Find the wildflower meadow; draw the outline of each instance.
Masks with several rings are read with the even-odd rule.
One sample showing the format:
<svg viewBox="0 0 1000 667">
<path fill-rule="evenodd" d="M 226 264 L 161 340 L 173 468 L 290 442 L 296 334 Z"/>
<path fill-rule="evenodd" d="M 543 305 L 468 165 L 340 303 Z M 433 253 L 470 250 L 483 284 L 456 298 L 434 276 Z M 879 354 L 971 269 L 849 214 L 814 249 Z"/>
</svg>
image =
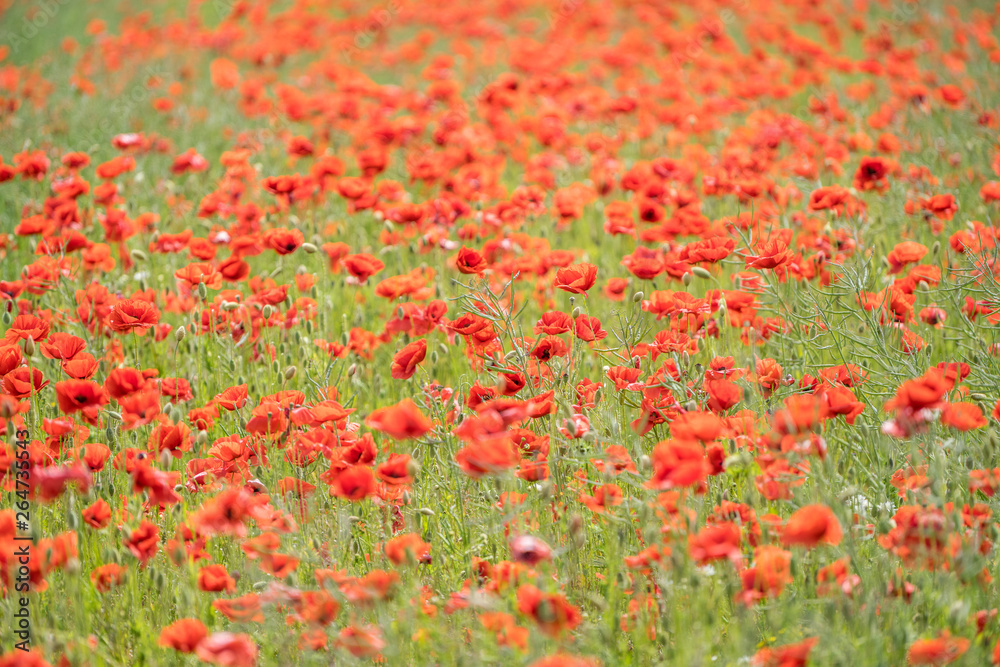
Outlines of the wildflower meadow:
<svg viewBox="0 0 1000 667">
<path fill-rule="evenodd" d="M 424 665 L 780 667 L 1000 666 L 1000 250 L 1000 3 L 924 0 L 0 0 L 0 667 Z"/>
</svg>

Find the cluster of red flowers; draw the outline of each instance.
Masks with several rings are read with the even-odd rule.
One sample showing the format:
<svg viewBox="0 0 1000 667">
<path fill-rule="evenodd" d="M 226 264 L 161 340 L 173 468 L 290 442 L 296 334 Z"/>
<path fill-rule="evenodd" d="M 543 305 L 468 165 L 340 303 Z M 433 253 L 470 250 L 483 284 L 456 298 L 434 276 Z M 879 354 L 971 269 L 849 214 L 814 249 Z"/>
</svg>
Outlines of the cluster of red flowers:
<svg viewBox="0 0 1000 667">
<path fill-rule="evenodd" d="M 2 483 L 48 512 L 32 529 L 31 594 L 81 589 L 101 599 L 156 582 L 210 596 L 212 603 L 171 603 L 154 648 L 116 647 L 130 657 L 169 649 L 217 665 L 251 667 L 276 652 L 257 636 L 269 618 L 283 618 L 298 652 L 344 651 L 358 658 L 400 662 L 486 637 L 496 661 L 532 659 L 534 667 L 589 667 L 616 660 L 626 642 L 639 661 L 705 662 L 708 649 L 679 646 L 699 625 L 670 621 L 679 604 L 744 627 L 711 655 L 767 667 L 845 660 L 854 616 L 903 623 L 876 644 L 912 666 L 1000 660 L 996 599 L 998 365 L 1000 201 L 1000 98 L 991 68 L 1000 62 L 999 10 L 906 8 L 904 22 L 864 0 L 832 10 L 809 2 L 568 2 L 398 3 L 370 11 L 323 0 L 308 3 L 218 2 L 215 21 L 192 11 L 95 19 L 36 62 L 0 45 L 0 184 L 10 231 L 0 235 L 0 433 L 31 432 L 24 454 L 0 442 Z M 120 81 L 154 63 L 107 136 L 84 142 L 61 117 L 70 107 L 131 94 Z M 89 637 L 72 646 L 59 618 L 33 651 L 0 654 L 0 665 L 85 665 Z M 14 545 L 26 530 L 14 510 L 0 509 L 0 596 L 14 596 Z M 789 600 L 800 621 L 766 615 L 775 599 Z M 821 606 L 838 620 L 825 627 L 811 610 Z M 916 583 L 950 594 L 937 601 Z M 922 594 L 920 611 L 898 612 Z"/>
</svg>

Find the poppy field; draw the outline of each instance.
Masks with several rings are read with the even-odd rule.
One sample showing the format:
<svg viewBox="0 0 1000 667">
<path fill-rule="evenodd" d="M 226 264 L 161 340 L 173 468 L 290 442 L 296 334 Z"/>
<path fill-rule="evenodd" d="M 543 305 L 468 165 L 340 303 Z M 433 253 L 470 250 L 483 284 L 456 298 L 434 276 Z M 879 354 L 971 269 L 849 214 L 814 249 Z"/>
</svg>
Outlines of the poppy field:
<svg viewBox="0 0 1000 667">
<path fill-rule="evenodd" d="M 149 0 L 143 3 L 54 0 L 0 1 L 0 610 L 0 667 L 174 665 L 519 665 L 535 667 L 1000 665 L 1000 260 L 1000 3 L 926 0 L 482 0 Z"/>
</svg>

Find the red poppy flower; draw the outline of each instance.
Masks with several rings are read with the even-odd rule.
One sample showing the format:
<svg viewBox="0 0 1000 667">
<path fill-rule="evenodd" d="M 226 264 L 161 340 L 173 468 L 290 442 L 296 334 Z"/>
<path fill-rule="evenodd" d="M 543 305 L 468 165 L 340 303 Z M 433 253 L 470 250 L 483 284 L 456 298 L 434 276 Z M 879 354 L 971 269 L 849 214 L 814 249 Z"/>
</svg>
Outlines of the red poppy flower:
<svg viewBox="0 0 1000 667">
<path fill-rule="evenodd" d="M 556 274 L 554 286 L 559 289 L 576 294 L 584 294 L 593 287 L 596 281 L 597 271 L 597 266 L 592 264 L 578 264 L 559 269 Z"/>
<path fill-rule="evenodd" d="M 60 410 L 67 415 L 82 410 L 96 414 L 97 409 L 109 402 L 109 396 L 100 384 L 87 380 L 67 380 L 56 383 L 55 388 Z"/>
<path fill-rule="evenodd" d="M 405 399 L 394 405 L 376 409 L 365 419 L 365 424 L 370 427 L 398 440 L 419 438 L 430 431 L 433 424 L 410 399 Z"/>
<path fill-rule="evenodd" d="M 782 531 L 782 542 L 786 545 L 798 545 L 813 547 L 822 542 L 834 545 L 839 544 L 842 537 L 842 530 L 839 522 L 830 508 L 824 505 L 809 505 L 798 510 L 792 515 Z"/>
<path fill-rule="evenodd" d="M 416 367 L 424 360 L 427 349 L 427 342 L 423 339 L 419 339 L 408 344 L 401 349 L 394 355 L 391 366 L 391 376 L 395 379 L 408 379 L 413 376 L 416 371 Z"/>
<path fill-rule="evenodd" d="M 177 621 L 163 628 L 159 636 L 158 644 L 164 647 L 171 648 L 182 653 L 193 653 L 198 645 L 208 634 L 207 629 L 201 621 L 191 618 L 185 618 Z"/>
<path fill-rule="evenodd" d="M 217 632 L 206 637 L 199 642 L 195 649 L 195 653 L 199 659 L 207 663 L 227 667 L 254 667 L 257 663 L 258 649 L 252 638 L 245 634 L 235 634 L 227 632 Z"/>
<path fill-rule="evenodd" d="M 127 333 L 134 332 L 140 336 L 145 335 L 146 331 L 158 323 L 160 314 L 155 305 L 147 301 L 141 300 L 126 299 L 119 302 L 112 307 L 109 319 L 109 325 L 112 330 L 118 333 Z"/>
</svg>

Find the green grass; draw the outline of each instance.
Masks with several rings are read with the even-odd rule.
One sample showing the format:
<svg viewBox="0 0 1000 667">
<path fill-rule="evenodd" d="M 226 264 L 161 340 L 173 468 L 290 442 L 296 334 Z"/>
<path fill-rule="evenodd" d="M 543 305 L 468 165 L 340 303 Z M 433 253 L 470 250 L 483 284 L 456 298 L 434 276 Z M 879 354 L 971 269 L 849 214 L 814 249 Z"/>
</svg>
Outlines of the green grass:
<svg viewBox="0 0 1000 667">
<path fill-rule="evenodd" d="M 546 188 L 546 211 L 515 229 L 482 224 L 475 213 L 500 201 L 492 196 L 451 227 L 424 225 L 398 245 L 385 245 L 382 233 L 409 231 L 367 211 L 352 213 L 338 194 L 282 210 L 264 190 L 251 188 L 244 198 L 267 210 L 261 226 L 297 228 L 314 245 L 339 241 L 380 258 L 386 268 L 360 287 L 331 272 L 324 252 L 250 256 L 252 275 L 291 286 L 280 315 L 299 297 L 315 300 L 315 317 L 262 328 L 241 345 L 241 334 L 197 332 L 203 310 L 224 300 L 216 289 L 177 312 L 164 306 L 187 256 L 150 253 L 154 229 L 126 240 L 137 264 L 90 276 L 77 269 L 44 294 L 21 296 L 53 322 L 52 330 L 79 335 L 96 358 L 120 341 L 125 365 L 189 380 L 195 398 L 161 411 L 193 428 L 193 451 L 157 467 L 190 476 L 186 465 L 225 435 L 247 436 L 247 419 L 261 398 L 287 388 L 302 391 L 311 405 L 332 385 L 363 433 L 373 432 L 382 464 L 390 452 L 410 453 L 420 468 L 400 510 L 406 528 L 431 544 L 432 563 L 395 568 L 379 549 L 394 534 L 391 511 L 372 499 L 352 504 L 327 493 L 327 459 L 297 468 L 276 445 L 246 473 L 270 490 L 272 507 L 294 516 L 298 529 L 281 535 L 281 551 L 301 561 L 283 585 L 316 591 L 315 570 L 334 568 L 358 577 L 374 570 L 398 570 L 402 579 L 393 597 L 364 609 L 329 587 L 342 606 L 323 652 L 297 648 L 301 627 L 285 624 L 289 609 L 265 604 L 265 623 L 232 623 L 211 607 L 213 599 L 263 592 L 274 580 L 228 536 L 211 537 L 205 552 L 238 579 L 235 595 L 199 592 L 196 564 L 175 565 L 161 552 L 143 569 L 122 543 L 144 514 L 129 475 L 107 464 L 86 493 L 70 490 L 51 503 L 32 503 L 32 534 L 36 539 L 76 530 L 79 558 L 48 575 L 49 590 L 31 596 L 33 643 L 53 665 L 64 655 L 71 665 L 199 664 L 199 660 L 156 645 L 161 629 L 180 618 L 199 618 L 211 632 L 249 632 L 260 651 L 259 665 L 364 663 L 336 644 L 346 626 L 374 624 L 384 633 L 383 664 L 525 664 L 561 651 L 609 664 L 743 665 L 760 649 L 818 637 L 809 665 L 901 665 L 914 641 L 947 632 L 973 642 L 955 665 L 987 665 L 998 639 L 996 619 L 978 636 L 972 614 L 996 607 L 997 554 L 965 544 L 944 569 L 909 567 L 878 542 L 901 504 L 941 508 L 960 524 L 962 504 L 981 503 L 996 514 L 998 501 L 968 491 L 969 471 L 998 466 L 997 422 L 988 416 L 1000 395 L 996 324 L 963 315 L 966 297 L 997 303 L 996 275 L 977 276 L 972 256 L 954 252 L 948 238 L 973 220 L 994 226 L 998 204 L 981 200 L 979 187 L 996 178 L 997 126 L 978 123 L 981 113 L 998 114 L 997 68 L 988 46 L 956 41 L 990 5 L 963 6 L 954 25 L 941 2 L 824 8 L 844 37 L 838 49 L 800 7 L 692 3 L 678 10 L 680 19 L 656 24 L 628 4 L 569 4 L 565 28 L 548 34 L 546 16 L 560 8 L 535 2 L 473 5 L 498 37 L 469 37 L 454 6 L 386 3 L 387 29 L 348 62 L 342 56 L 368 9 L 323 3 L 274 3 L 264 20 L 223 21 L 211 1 L 196 8 L 162 0 L 144 5 L 149 21 L 136 28 L 134 7 L 87 3 L 60 4 L 38 36 L 21 39 L 21 20 L 41 5 L 16 5 L 0 15 L 18 85 L 0 98 L 22 98 L 26 81 L 45 94 L 0 117 L 0 155 L 8 165 L 21 150 L 43 150 L 53 163 L 46 181 L 0 183 L 0 231 L 11 235 L 0 279 L 15 282 L 34 260 L 38 238 L 13 234 L 21 218 L 40 212 L 62 154 L 84 150 L 91 193 L 79 199 L 87 239 L 106 242 L 93 196 L 95 166 L 117 155 L 110 138 L 125 131 L 166 138 L 169 149 L 136 155 L 136 169 L 115 179 L 127 216 L 158 215 L 155 233 L 210 237 L 234 220 L 196 217 L 199 204 L 224 178 L 220 158 L 242 132 L 256 133 L 262 147 L 250 157 L 258 178 L 308 172 L 312 157 L 293 163 L 285 152 L 285 137 L 305 135 L 345 161 L 348 176 L 360 175 L 355 152 L 375 134 L 374 120 L 415 122 L 419 131 L 407 145 L 391 145 L 389 167 L 374 182 L 398 181 L 416 204 L 442 196 L 443 183 L 410 183 L 405 160 L 433 143 L 448 109 L 419 103 L 430 83 L 421 76 L 436 55 L 453 54 L 464 109 L 478 134 L 451 139 L 476 160 L 505 159 L 498 178 L 508 194 L 530 180 L 528 160 L 549 155 L 557 189 L 590 180 L 598 157 L 578 148 L 587 132 L 622 132 L 615 191 L 591 201 L 569 226 L 556 225 L 552 188 Z M 807 211 L 825 240 L 852 239 L 857 249 L 825 265 L 839 279 L 826 285 L 762 270 L 756 314 L 786 323 L 761 346 L 748 345 L 717 311 L 720 335 L 699 337 L 695 355 L 673 354 L 681 379 L 669 383 L 681 410 L 705 409 L 700 383 L 714 356 L 728 357 L 752 373 L 758 360 L 772 357 L 794 381 L 766 398 L 748 378 L 738 407 L 758 415 L 761 435 L 803 377 L 846 362 L 866 368 L 869 379 L 853 391 L 867 407 L 852 426 L 839 416 L 822 423 L 827 456 L 806 458 L 811 468 L 787 500 L 768 500 L 755 484 L 765 460 L 732 437 L 721 438 L 728 470 L 707 479 L 704 492 L 684 491 L 679 514 L 665 522 L 658 492 L 647 488 L 654 446 L 672 436 L 667 422 L 640 437 L 629 424 L 640 416 L 641 393 L 615 390 L 604 367 L 625 364 L 616 353 L 671 326 L 643 310 L 632 294 L 674 289 L 702 299 L 712 289 L 732 290 L 753 238 L 723 219 L 764 211 L 776 199 L 705 195 L 702 187 L 720 161 L 733 160 L 733 178 L 763 177 L 802 195 L 772 215 L 775 229 L 793 229 L 792 246 L 809 238 L 800 218 L 814 188 L 850 184 L 860 159 L 877 149 L 847 149 L 850 134 L 895 134 L 906 146 L 895 158 L 903 169 L 885 193 L 859 192 L 868 214 L 852 217 Z M 432 297 L 448 303 L 448 320 L 513 293 L 516 307 L 493 323 L 505 355 L 546 310 L 580 311 L 600 319 L 609 337 L 590 345 L 563 334 L 571 354 L 548 363 L 552 375 L 516 395 L 524 400 L 554 389 L 557 412 L 524 426 L 550 438 L 549 479 L 536 484 L 507 473 L 472 480 L 454 459 L 462 445 L 441 403 L 429 398 L 423 408 L 436 428 L 421 439 L 396 442 L 363 424 L 373 409 L 423 397 L 434 382 L 466 398 L 473 384 L 496 385 L 498 372 L 472 368 L 463 344 L 438 329 L 427 334 L 428 356 L 410 380 L 392 380 L 387 368 L 408 334 L 385 340 L 370 354 L 331 359 L 313 340 L 342 341 L 357 327 L 379 335 L 400 306 L 375 294 L 378 281 L 421 267 L 433 268 Z M 736 250 L 705 278 L 639 280 L 619 262 L 638 247 L 662 247 L 603 232 L 605 206 L 635 196 L 620 189 L 621 176 L 637 163 L 660 157 L 691 164 L 700 213 L 736 241 Z M 688 553 L 687 539 L 725 499 L 786 520 L 797 508 L 818 503 L 832 507 L 846 534 L 838 546 L 792 547 L 792 581 L 780 596 L 748 608 L 735 600 L 742 587 L 738 570 L 724 560 L 701 568 Z M 519 71 L 524 96 L 503 123 L 482 115 L 478 89 L 512 67 L 523 39 L 561 61 L 557 70 L 582 81 L 574 93 L 636 98 L 642 113 L 579 115 L 564 124 L 573 141 L 547 148 L 531 130 L 551 107 L 568 116 L 572 97 L 543 91 L 544 78 Z M 884 403 L 935 363 L 969 363 L 965 399 L 981 406 L 990 425 L 963 433 L 937 423 L 907 440 L 883 435 Z M 509 561 L 508 532 L 540 537 L 555 551 L 530 582 L 566 596 L 583 614 L 579 627 L 554 640 L 518 609 L 516 585 L 492 595 L 480 590 L 472 560 Z M 903 239 L 927 246 L 922 264 L 942 267 L 942 283 L 916 292 L 916 311 L 936 303 L 949 315 L 942 329 L 910 323 L 927 347 L 906 355 L 898 332 L 858 305 L 858 296 L 893 283 L 883 259 Z M 494 262 L 489 280 L 460 275 L 449 260 L 459 248 L 536 238 L 598 267 L 598 282 L 585 298 L 552 288 L 554 273 L 508 275 Z M 76 319 L 76 292 L 94 279 L 120 298 L 152 288 L 171 331 L 163 340 L 89 330 Z M 899 53 L 929 45 L 898 78 L 835 70 L 828 58 L 807 57 L 796 75 L 787 40 L 764 43 L 760 24 L 779 22 L 841 58 L 861 62 L 881 20 Z M 756 47 L 784 66 L 771 82 L 788 88 L 751 97 L 735 91 L 752 64 L 703 40 L 698 24 L 725 11 L 724 27 L 739 54 Z M 253 117 L 242 113 L 239 90 L 214 90 L 208 64 L 219 56 L 237 61 L 243 80 L 260 79 L 274 109 Z M 152 425 L 123 431 L 114 402 L 101 412 L 85 441 L 146 451 Z M 188 415 L 229 386 L 246 383 L 250 400 L 238 413 L 223 413 L 202 437 Z M 861 582 L 852 597 L 818 595 L 816 571 L 846 555 Z M 582 439 L 560 433 L 584 378 L 604 383 Z M 937 233 L 921 214 L 905 214 L 906 201 L 945 192 L 956 196 L 960 211 Z M 151 516 L 164 542 L 212 495 L 180 489 L 181 501 Z M 485 611 L 509 612 L 529 633 L 525 650 L 503 645 L 479 620 Z M 33 397 L 23 418 L 34 439 L 44 439 L 43 420 L 62 418 L 52 385 Z M 614 481 L 625 501 L 605 514 L 595 515 L 577 498 L 589 485 Z M 609 445 L 625 446 L 639 470 L 612 478 L 589 463 Z M 82 522 L 79 512 L 99 497 L 131 515 L 97 532 Z M 927 464 L 928 488 L 900 496 L 890 480 L 899 469 Z M 652 545 L 668 545 L 673 553 L 644 577 L 623 560 Z M 110 562 L 128 568 L 121 585 L 99 594 L 89 580 L 93 569 Z M 294 87 L 315 104 L 301 121 L 278 108 L 282 86 Z M 192 147 L 212 165 L 201 174 L 171 175 L 172 158 Z M 302 517 L 298 501 L 277 491 L 286 476 L 317 485 Z M 849 117 L 839 122 L 810 111 L 810 100 L 834 94 Z M 929 110 L 905 102 L 899 90 L 921 76 L 928 82 Z M 809 149 L 819 164 L 816 180 L 794 173 L 790 159 Z M 933 92 L 946 82 L 961 86 L 968 102 L 951 110 Z M 58 363 L 37 353 L 30 360 L 53 384 L 66 378 Z M 676 68 L 665 43 L 695 43 L 694 59 Z M 717 125 L 699 132 L 671 122 L 680 109 Z M 630 279 L 622 302 L 608 300 L 601 290 L 612 276 Z M 354 70 L 370 78 L 379 94 L 353 91 L 346 75 Z M 904 178 L 908 166 L 925 167 L 941 182 L 934 186 Z M 854 102 L 846 87 L 867 80 L 877 84 L 869 99 Z M 252 63 L 251 49 L 289 52 L 283 62 Z M 182 89 L 168 113 L 152 108 L 174 82 Z M 967 57 L 963 73 L 950 72 L 942 56 L 960 49 Z M 74 90 L 69 79 L 86 68 L 95 94 Z M 911 601 L 886 593 L 890 581 L 916 586 Z M 421 235 L 438 232 L 456 247 L 422 247 Z M 644 607 L 654 609 L 622 629 L 631 600 Z M 668 355 L 641 360 L 642 381 L 657 371 Z M 885 129 L 869 123 L 883 104 L 896 110 Z M 503 493 L 526 493 L 523 508 L 498 507 Z M 399 50 L 419 44 L 422 32 L 435 36 L 410 62 Z M 785 126 L 781 147 L 765 149 L 765 134 Z M 100 39 L 85 32 L 93 17 L 108 22 Z M 300 292 L 295 276 L 314 274 L 315 287 Z M 7 619 L 19 602 L 9 593 L 0 604 Z M 541 253 L 520 246 L 509 253 L 526 261 Z M 59 50 L 66 36 L 80 42 L 73 56 Z M 0 651 L 10 651 L 15 640 L 5 623 Z M 93 380 L 102 383 L 114 364 L 105 359 Z M 359 107 L 357 120 L 338 114 L 349 101 Z M 847 21 L 860 15 L 867 26 L 855 35 Z M 467 584 L 469 608 L 452 607 Z M 407 96 L 383 106 L 397 85 Z M 981 534 L 996 539 L 995 515 Z M 684 234 L 670 242 L 677 247 L 698 239 Z M 422 589 L 436 612 L 421 611 Z M 755 551 L 744 535 L 745 566 Z M 478 237 L 459 236 L 472 223 Z M 230 286 L 252 296 L 246 282 Z"/>
</svg>

